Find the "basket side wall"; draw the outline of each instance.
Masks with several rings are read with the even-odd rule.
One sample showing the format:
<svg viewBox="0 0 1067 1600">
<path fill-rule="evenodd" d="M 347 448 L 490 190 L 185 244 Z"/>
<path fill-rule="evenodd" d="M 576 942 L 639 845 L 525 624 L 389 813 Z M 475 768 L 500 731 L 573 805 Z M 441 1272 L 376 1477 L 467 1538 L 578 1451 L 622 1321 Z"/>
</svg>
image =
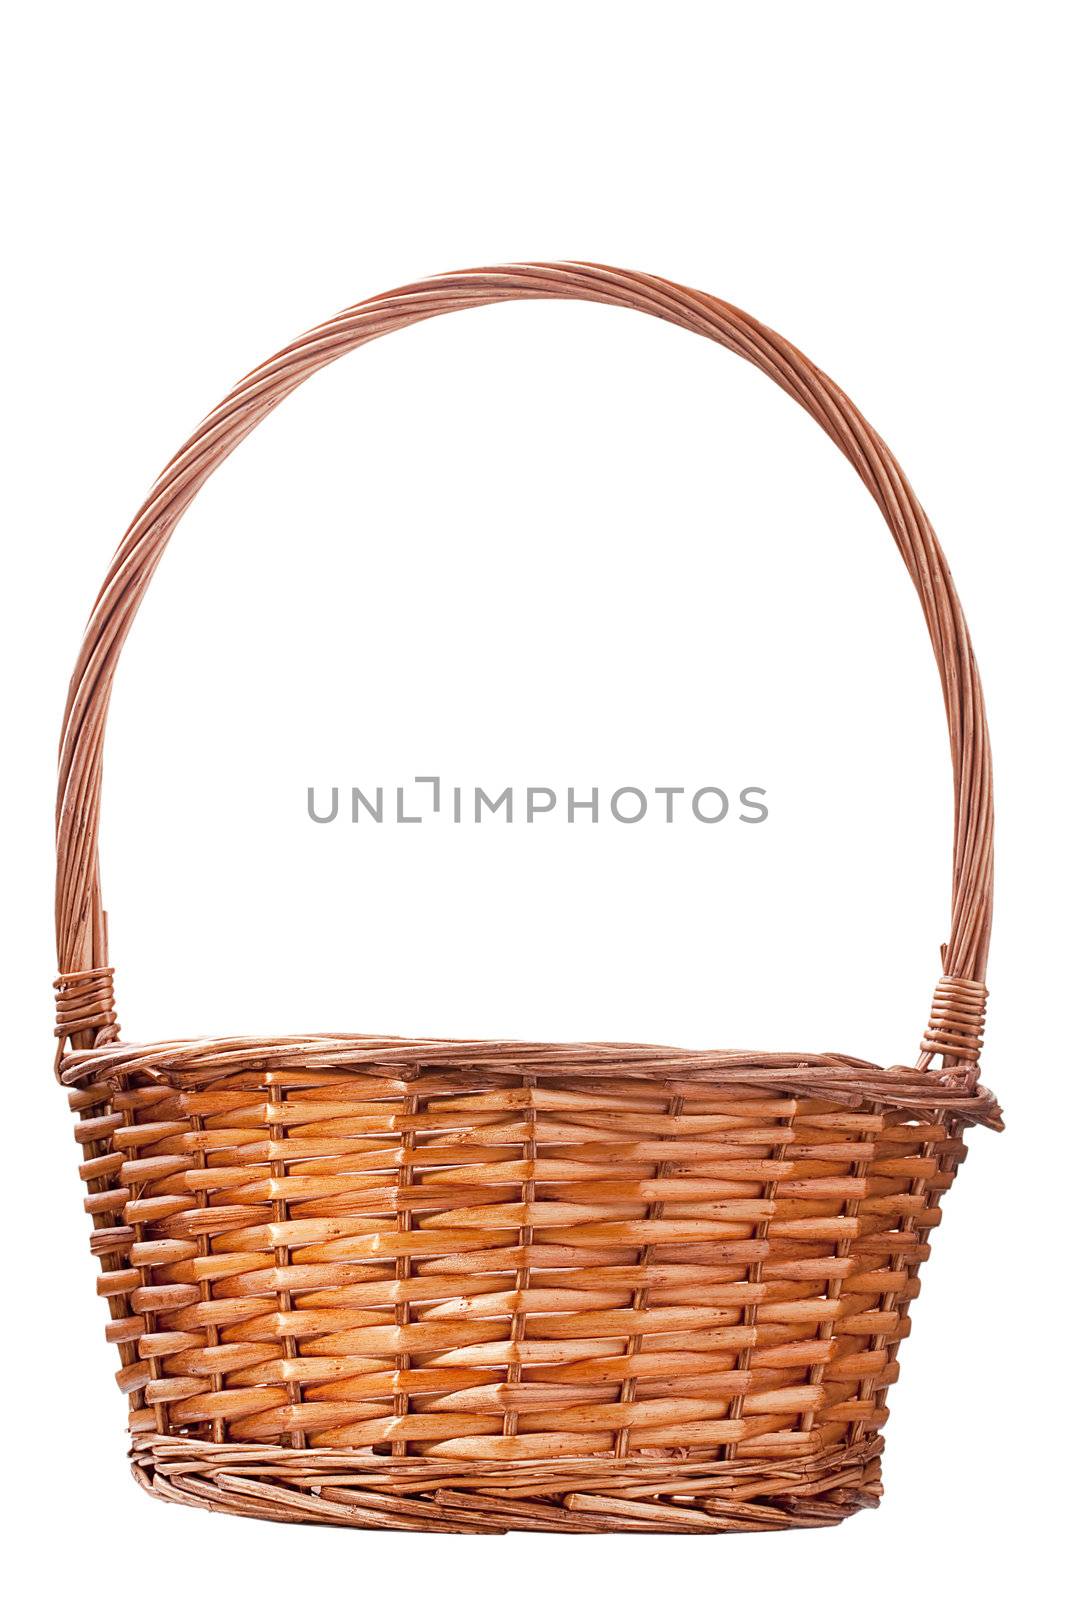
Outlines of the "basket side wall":
<svg viewBox="0 0 1067 1600">
<path fill-rule="evenodd" d="M 360 1520 L 350 1499 L 333 1500 L 317 1482 L 323 1457 L 399 1501 L 400 1526 L 464 1519 L 439 1496 L 501 1492 L 528 1527 L 532 1496 L 563 1518 L 660 1521 L 694 1509 L 707 1519 L 695 1483 L 748 1527 L 839 1516 L 876 1498 L 878 1437 L 939 1204 L 965 1151 L 957 1127 L 942 1115 L 785 1097 L 755 1085 L 526 1077 L 522 1082 L 434 1069 L 403 1080 L 374 1072 L 291 1068 L 246 1071 L 183 1086 L 133 1072 L 121 1088 L 101 1082 L 72 1092 L 93 1234 L 140 1474 L 161 1493 L 287 1519 Z M 288 1463 L 270 1480 L 281 1499 L 262 1499 L 264 1460 Z M 629 1511 L 584 1504 L 622 1494 Z"/>
</svg>

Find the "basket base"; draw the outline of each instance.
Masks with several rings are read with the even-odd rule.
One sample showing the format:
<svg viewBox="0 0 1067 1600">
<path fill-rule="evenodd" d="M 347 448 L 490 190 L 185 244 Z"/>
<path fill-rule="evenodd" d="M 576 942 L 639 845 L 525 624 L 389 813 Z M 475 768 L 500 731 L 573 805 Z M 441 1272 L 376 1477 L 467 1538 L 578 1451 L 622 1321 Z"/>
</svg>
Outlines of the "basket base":
<svg viewBox="0 0 1067 1600">
<path fill-rule="evenodd" d="M 740 1532 L 834 1525 L 860 1509 L 877 1507 L 881 1493 L 880 1458 L 884 1441 L 875 1434 L 848 1446 L 779 1463 L 703 1460 L 675 1455 L 653 1460 L 581 1458 L 509 1464 L 448 1462 L 339 1451 L 212 1443 L 195 1439 L 150 1435 L 137 1438 L 131 1453 L 133 1476 L 153 1496 L 181 1504 L 264 1520 L 439 1533 L 568 1532 Z"/>
</svg>

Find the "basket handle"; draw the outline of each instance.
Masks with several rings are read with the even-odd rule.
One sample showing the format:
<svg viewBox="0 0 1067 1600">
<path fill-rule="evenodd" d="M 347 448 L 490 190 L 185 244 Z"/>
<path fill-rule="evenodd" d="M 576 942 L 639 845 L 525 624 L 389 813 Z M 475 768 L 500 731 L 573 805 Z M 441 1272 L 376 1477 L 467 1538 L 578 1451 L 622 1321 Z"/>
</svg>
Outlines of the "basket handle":
<svg viewBox="0 0 1067 1600">
<path fill-rule="evenodd" d="M 989 744 L 980 682 L 964 617 L 945 558 L 922 508 L 892 454 L 836 385 L 787 341 L 742 311 L 710 296 L 649 275 L 582 263 L 553 263 L 472 270 L 431 278 L 360 303 L 314 329 L 249 374 L 209 416 L 163 471 L 116 552 L 89 622 L 71 682 L 62 732 L 57 807 L 56 935 L 59 1050 L 105 1045 L 118 1037 L 97 858 L 104 725 L 117 661 L 141 600 L 177 523 L 207 478 L 277 404 L 315 372 L 349 351 L 396 329 L 455 310 L 512 300 L 572 298 L 639 310 L 710 338 L 760 368 L 813 417 L 857 470 L 881 511 L 918 591 L 941 677 L 953 764 L 955 830 L 950 934 L 942 952 L 943 971 L 918 1061 L 925 1068 L 940 1054 L 948 1071 L 976 1078 L 986 991 L 984 985 L 992 903 L 992 795 Z"/>
</svg>

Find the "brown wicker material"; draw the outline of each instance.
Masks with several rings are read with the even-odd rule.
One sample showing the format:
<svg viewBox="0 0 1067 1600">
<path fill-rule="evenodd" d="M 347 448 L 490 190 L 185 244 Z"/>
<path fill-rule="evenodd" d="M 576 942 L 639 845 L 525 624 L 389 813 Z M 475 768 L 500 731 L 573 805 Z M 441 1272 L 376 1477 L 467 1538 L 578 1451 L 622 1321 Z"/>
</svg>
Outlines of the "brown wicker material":
<svg viewBox="0 0 1067 1600">
<path fill-rule="evenodd" d="M 469 271 L 426 281 L 353 307 L 289 346 L 237 386 L 166 468 L 120 545 L 93 613 L 70 688 L 62 745 L 57 823 L 57 1072 L 70 1091 L 120 1386 L 129 1398 L 135 1476 L 164 1499 L 263 1518 L 400 1529 L 713 1532 L 830 1524 L 879 1499 L 881 1430 L 922 1262 L 971 1124 L 1001 1125 L 996 1101 L 978 1082 L 991 902 L 992 806 L 988 741 L 978 674 L 951 577 L 928 521 L 891 454 L 837 387 L 780 337 L 729 304 L 647 275 L 571 263 Z M 210 473 L 284 396 L 329 361 L 384 333 L 455 309 L 526 298 L 591 300 L 643 311 L 711 338 L 761 368 L 808 411 L 856 468 L 881 510 L 918 590 L 941 674 L 954 768 L 956 821 L 950 934 L 916 1066 L 886 1068 L 842 1055 L 311 1035 L 131 1044 L 119 1040 L 98 874 L 97 840 L 104 724 L 120 647 L 176 523 Z"/>
</svg>

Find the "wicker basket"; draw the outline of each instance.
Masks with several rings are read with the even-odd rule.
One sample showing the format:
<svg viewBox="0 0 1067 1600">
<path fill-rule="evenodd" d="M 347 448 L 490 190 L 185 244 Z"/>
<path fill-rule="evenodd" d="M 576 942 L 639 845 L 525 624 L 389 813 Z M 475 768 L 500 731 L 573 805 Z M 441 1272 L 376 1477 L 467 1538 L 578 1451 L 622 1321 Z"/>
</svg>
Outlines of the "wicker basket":
<svg viewBox="0 0 1067 1600">
<path fill-rule="evenodd" d="M 938 541 L 894 458 L 842 393 L 789 343 L 733 306 L 655 277 L 570 262 L 454 273 L 368 300 L 321 325 L 249 375 L 208 418 L 163 472 L 118 549 L 90 622 L 71 685 L 62 744 L 57 825 L 58 1075 L 69 1089 L 120 1387 L 128 1397 L 134 1476 L 165 1500 L 275 1520 L 415 1530 L 726 1531 L 832 1524 L 879 1499 L 880 1432 L 928 1242 L 972 1124 L 1001 1125 L 996 1101 L 977 1081 L 991 903 L 992 815 L 989 752 L 980 685 L 963 616 Z M 855 1057 L 601 1044 L 562 1045 L 315 1035 L 126 1044 L 119 1039 L 98 874 L 97 838 L 104 725 L 117 656 L 176 522 L 211 472 L 282 398 L 327 363 L 390 330 L 458 309 L 517 299 L 580 299 L 640 310 L 715 340 L 759 367 L 807 410 L 854 466 L 880 507 L 919 593 L 941 674 L 955 775 L 955 849 L 950 936 L 916 1067 L 879 1068 Z"/>
</svg>

